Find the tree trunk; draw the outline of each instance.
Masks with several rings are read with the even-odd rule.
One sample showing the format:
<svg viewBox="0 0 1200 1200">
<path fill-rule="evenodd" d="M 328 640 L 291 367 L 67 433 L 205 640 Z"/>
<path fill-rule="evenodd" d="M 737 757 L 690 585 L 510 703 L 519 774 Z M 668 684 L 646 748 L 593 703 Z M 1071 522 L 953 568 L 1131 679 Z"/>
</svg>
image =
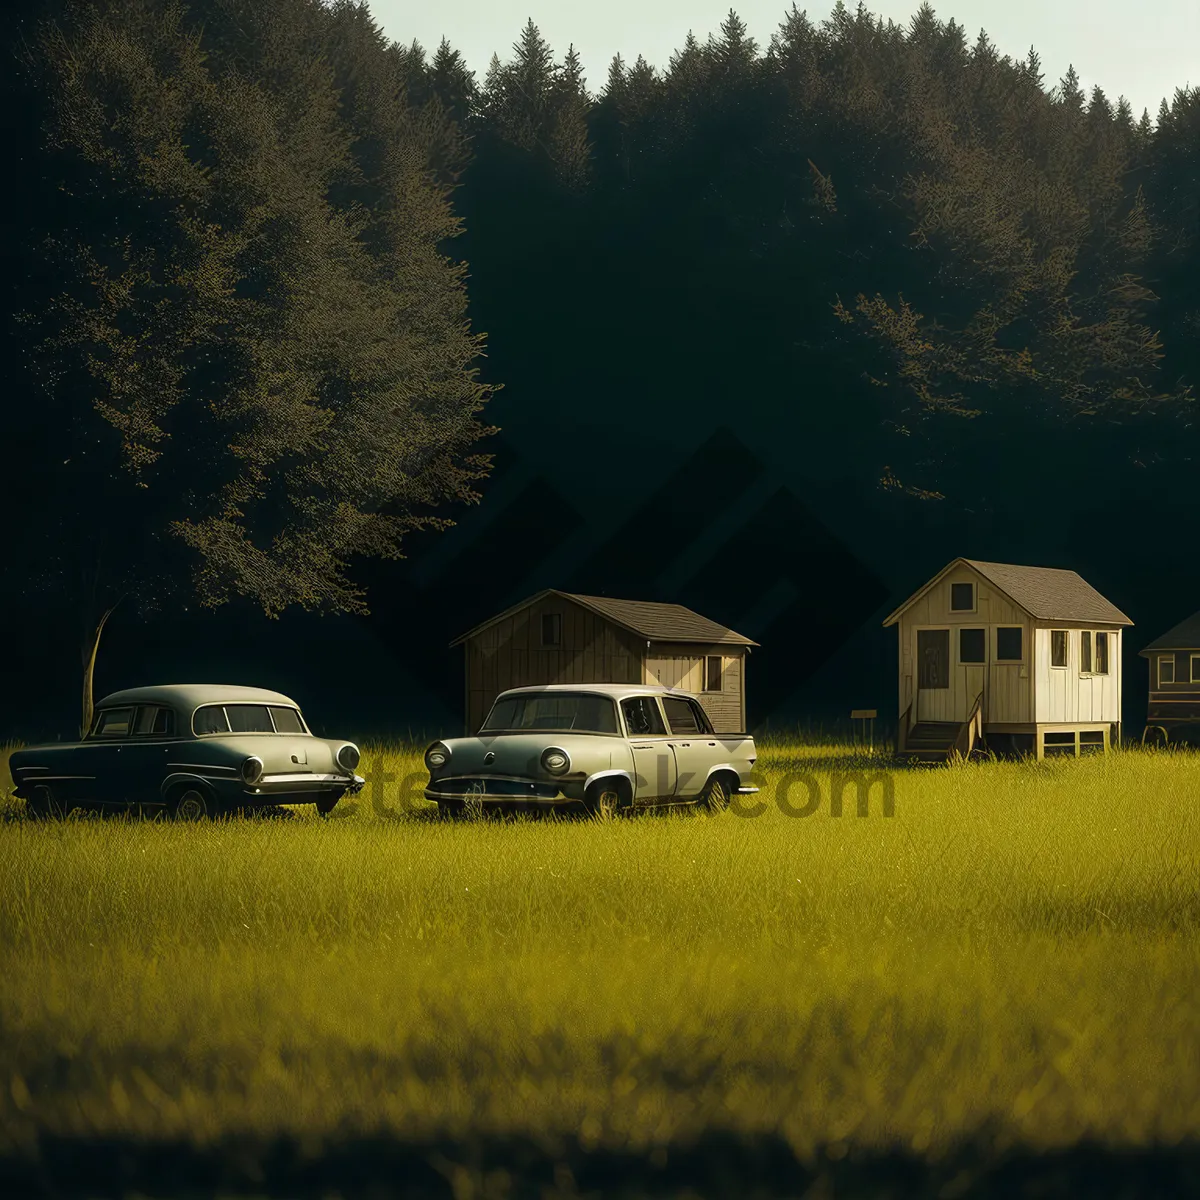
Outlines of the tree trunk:
<svg viewBox="0 0 1200 1200">
<path fill-rule="evenodd" d="M 93 689 L 94 668 L 101 635 L 107 621 L 116 607 L 116 603 L 104 612 L 84 649 L 83 662 L 84 669 L 82 691 L 82 718 L 80 734 L 81 739 L 86 737 L 91 728 L 94 708 Z"/>
</svg>

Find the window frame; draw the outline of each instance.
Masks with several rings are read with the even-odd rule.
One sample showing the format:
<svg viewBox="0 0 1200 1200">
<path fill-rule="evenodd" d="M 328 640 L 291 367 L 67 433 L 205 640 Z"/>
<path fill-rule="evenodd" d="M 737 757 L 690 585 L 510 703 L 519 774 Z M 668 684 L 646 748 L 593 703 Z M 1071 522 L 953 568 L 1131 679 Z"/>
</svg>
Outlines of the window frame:
<svg viewBox="0 0 1200 1200">
<path fill-rule="evenodd" d="M 1200 653 L 1194 652 L 1189 652 L 1189 683 L 1195 683 L 1200 682 L 1200 674 L 1197 670 L 1197 663 L 1200 662 Z"/>
<path fill-rule="evenodd" d="M 995 652 L 993 662 L 1002 665 L 1022 665 L 1026 663 L 1027 647 L 1028 640 L 1025 636 L 1026 629 L 1024 625 L 1016 625 L 1006 624 L 995 626 L 994 648 Z M 1014 658 L 1002 657 L 1000 653 L 1000 632 L 1014 630 L 1020 635 L 1020 655 Z"/>
<path fill-rule="evenodd" d="M 1049 629 L 1050 645 L 1049 664 L 1052 669 L 1068 670 L 1070 663 L 1070 629 Z M 1062 635 L 1063 659 L 1061 663 L 1055 662 L 1055 639 L 1057 635 Z"/>
<path fill-rule="evenodd" d="M 665 696 L 659 696 L 669 737 L 701 737 L 712 733 L 712 726 L 707 714 L 701 705 L 692 697 L 684 696 Z M 667 706 L 668 701 L 682 704 L 691 714 L 696 723 L 697 728 L 692 730 L 675 730 Z"/>
<path fill-rule="evenodd" d="M 1175 685 L 1176 681 L 1176 654 L 1159 654 L 1156 658 L 1156 682 L 1158 687 L 1165 685 Z M 1163 664 L 1170 664 L 1170 679 L 1163 679 Z"/>
<path fill-rule="evenodd" d="M 1084 676 L 1094 674 L 1094 666 L 1095 662 L 1092 630 L 1079 630 L 1080 640 L 1079 675 Z"/>
<path fill-rule="evenodd" d="M 562 649 L 562 612 L 554 612 L 543 612 L 540 617 L 540 647 L 546 649 Z M 554 634 L 554 639 L 547 639 L 547 628 L 552 630 Z"/>
<path fill-rule="evenodd" d="M 950 583 L 950 597 L 949 610 L 951 614 L 972 614 L 978 612 L 977 585 L 973 580 L 959 581 Z M 960 587 L 970 587 L 971 601 L 970 606 L 964 608 L 956 607 L 954 603 L 954 589 Z"/>
<path fill-rule="evenodd" d="M 625 697 L 619 701 L 618 706 L 625 737 L 630 740 L 668 736 L 668 729 L 662 707 L 655 696 L 651 695 Z M 659 728 L 657 732 L 638 733 L 631 730 L 627 721 L 625 705 L 637 703 L 644 704 L 655 715 Z"/>
<path fill-rule="evenodd" d="M 175 711 L 171 706 L 160 703 L 148 703 L 137 706 L 137 717 L 129 737 L 140 739 L 169 738 L 175 737 L 176 716 Z M 136 728 L 142 713 L 148 710 L 152 711 L 155 715 L 151 730 L 145 732 L 138 732 Z M 169 718 L 169 727 L 166 731 L 154 732 L 153 725 L 157 723 L 158 715 L 166 712 Z"/>
<path fill-rule="evenodd" d="M 87 740 L 95 740 L 99 742 L 105 742 L 131 738 L 138 706 L 134 704 L 128 705 L 118 705 L 102 709 L 96 712 Z M 110 714 L 127 711 L 129 716 L 125 732 L 105 735 L 99 732 L 99 727 L 102 720 Z"/>
<path fill-rule="evenodd" d="M 189 724 L 193 737 L 204 738 L 219 736 L 313 736 L 297 706 L 267 702 L 252 704 L 245 700 L 229 702 L 213 702 L 199 705 L 193 710 Z M 243 732 L 233 732 L 226 708 L 239 706 L 266 707 L 272 727 L 271 731 Z M 226 723 L 226 729 L 202 733 L 196 731 L 196 718 L 200 711 L 215 708 L 221 710 Z M 275 722 L 274 709 L 286 709 L 295 713 L 300 724 L 302 732 L 290 731 L 280 731 Z"/>
<path fill-rule="evenodd" d="M 986 626 L 963 626 L 958 628 L 958 665 L 974 666 L 987 665 L 987 645 L 988 641 Z M 977 632 L 982 634 L 982 656 L 977 659 L 968 659 L 963 657 L 962 650 L 962 643 L 963 635 L 969 632 Z"/>
<path fill-rule="evenodd" d="M 725 656 L 717 654 L 718 655 L 705 655 L 703 659 L 703 687 L 701 691 L 712 694 L 718 694 L 724 692 L 725 668 Z M 710 673 L 711 665 L 714 661 L 718 664 L 717 669 L 717 686 L 713 687 Z"/>
<path fill-rule="evenodd" d="M 1110 640 L 1110 630 L 1093 631 L 1093 674 L 1104 677 L 1111 674 L 1111 666 L 1112 652 Z M 1101 658 L 1100 647 L 1103 643 L 1104 648 L 1103 659 L 1103 668 L 1101 668 Z"/>
</svg>

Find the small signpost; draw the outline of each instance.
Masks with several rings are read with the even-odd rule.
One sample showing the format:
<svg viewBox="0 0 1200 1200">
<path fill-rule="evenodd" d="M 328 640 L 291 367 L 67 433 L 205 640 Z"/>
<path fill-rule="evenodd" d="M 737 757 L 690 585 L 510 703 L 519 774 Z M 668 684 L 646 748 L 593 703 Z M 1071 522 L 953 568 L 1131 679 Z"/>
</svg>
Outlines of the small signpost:
<svg viewBox="0 0 1200 1200">
<path fill-rule="evenodd" d="M 855 709 L 850 713 L 852 721 L 862 721 L 861 733 L 864 739 L 869 740 L 869 752 L 873 754 L 873 736 L 874 724 L 877 714 L 877 709 Z"/>
</svg>

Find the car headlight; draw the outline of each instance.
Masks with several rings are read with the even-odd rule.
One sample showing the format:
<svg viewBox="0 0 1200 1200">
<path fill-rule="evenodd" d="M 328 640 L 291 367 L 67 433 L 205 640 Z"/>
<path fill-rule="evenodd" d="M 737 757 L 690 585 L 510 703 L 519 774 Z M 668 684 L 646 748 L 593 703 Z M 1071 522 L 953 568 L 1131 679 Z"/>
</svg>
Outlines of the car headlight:
<svg viewBox="0 0 1200 1200">
<path fill-rule="evenodd" d="M 425 754 L 425 762 L 428 769 L 438 769 L 446 765 L 451 756 L 451 749 L 442 742 L 434 742 L 427 750 Z"/>
<path fill-rule="evenodd" d="M 245 783 L 249 785 L 255 784 L 262 778 L 264 771 L 264 765 L 262 760 L 256 756 L 250 756 L 244 760 L 241 769 L 241 775 Z"/>
<path fill-rule="evenodd" d="M 542 752 L 540 761 L 543 768 L 552 775 L 560 775 L 570 768 L 570 758 L 565 750 L 555 747 L 549 747 Z"/>
<path fill-rule="evenodd" d="M 354 744 L 345 744 L 338 750 L 336 758 L 338 764 L 345 772 L 352 773 L 360 762 L 360 752 Z"/>
</svg>

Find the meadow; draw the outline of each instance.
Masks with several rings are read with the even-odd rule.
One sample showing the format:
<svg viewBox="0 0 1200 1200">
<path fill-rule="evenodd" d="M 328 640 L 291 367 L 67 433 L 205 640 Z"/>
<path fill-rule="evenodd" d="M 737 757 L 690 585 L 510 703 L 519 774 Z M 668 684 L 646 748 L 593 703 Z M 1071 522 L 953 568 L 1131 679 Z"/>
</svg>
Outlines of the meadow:
<svg viewBox="0 0 1200 1200">
<path fill-rule="evenodd" d="M 729 1149 L 684 1179 L 692 1195 L 751 1195 L 772 1154 L 810 1184 L 850 1163 L 904 1163 L 940 1195 L 968 1194 L 977 1167 L 1088 1146 L 1116 1155 L 1194 1153 L 1200 1119 L 1200 754 L 1128 750 L 1086 759 L 894 770 L 894 814 L 829 811 L 829 771 L 853 763 L 846 748 L 772 740 L 762 746 L 762 812 L 636 814 L 633 818 L 441 822 L 379 790 L 344 805 L 333 818 L 230 820 L 190 826 L 108 819 L 28 822 L 12 798 L 0 812 L 0 1176 L 52 1185 L 73 1152 L 94 1165 L 93 1194 L 162 1193 L 118 1165 L 147 1147 L 173 1146 L 174 1163 L 210 1163 L 229 1194 L 299 1194 L 324 1154 L 409 1149 L 448 1196 L 619 1194 L 616 1185 L 586 1187 L 590 1162 L 635 1164 L 666 1188 L 671 1166 L 716 1143 Z M 824 783 L 819 811 L 801 819 L 781 812 L 773 791 L 785 774 L 808 770 Z M 419 752 L 405 747 L 367 747 L 363 775 L 420 774 Z M 519 1146 L 540 1182 L 530 1191 L 519 1163 L 469 1148 Z M 287 1145 L 292 1183 L 281 1191 L 269 1159 Z M 747 1177 L 720 1174 L 735 1159 Z"/>
</svg>

